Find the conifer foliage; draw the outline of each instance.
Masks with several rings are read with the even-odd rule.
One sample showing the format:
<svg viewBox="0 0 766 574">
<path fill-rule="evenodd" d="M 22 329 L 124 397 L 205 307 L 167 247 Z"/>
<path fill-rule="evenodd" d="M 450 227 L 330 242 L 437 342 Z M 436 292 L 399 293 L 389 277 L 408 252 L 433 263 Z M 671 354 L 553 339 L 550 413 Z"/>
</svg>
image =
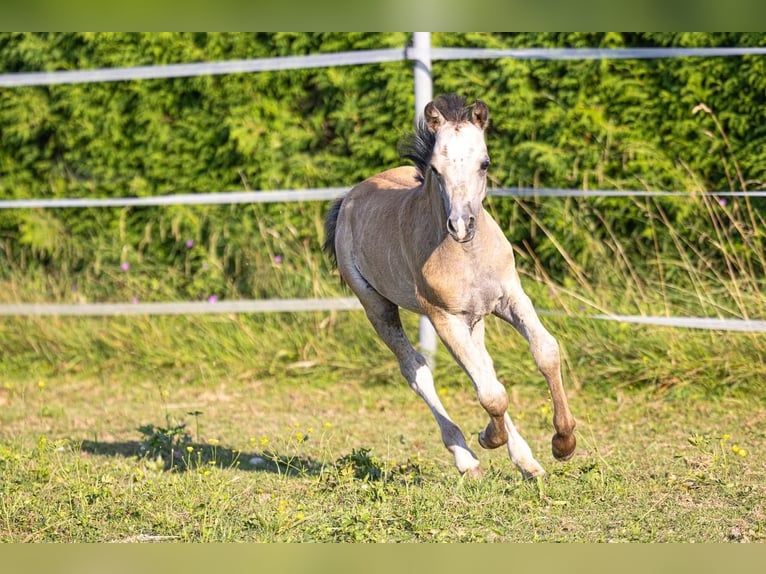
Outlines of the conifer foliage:
<svg viewBox="0 0 766 574">
<path fill-rule="evenodd" d="M 212 76 L 0 89 L 0 198 L 99 197 L 335 186 L 348 186 L 378 171 L 400 164 L 396 144 L 414 123 L 411 61 L 382 64 Z M 741 190 L 763 188 L 766 166 L 766 56 L 635 60 L 466 60 L 434 63 L 434 93 L 453 91 L 488 102 L 492 119 L 487 141 L 492 155 L 491 185 L 596 189 Z M 37 269 L 95 279 L 127 262 L 187 269 L 162 285 L 176 295 L 195 296 L 214 291 L 257 295 L 256 272 L 247 268 L 251 237 L 265 221 L 291 229 L 295 240 L 318 254 L 320 242 L 313 210 L 297 205 L 61 210 L 0 210 L 0 276 Z M 0 73 L 64 70 L 200 62 L 407 46 L 408 34 L 292 33 L 1 33 L 0 38 Z M 766 46 L 766 33 L 599 33 L 445 34 L 432 34 L 434 46 L 507 47 L 565 47 Z M 637 245 L 650 241 L 640 207 L 633 202 L 601 199 L 588 234 L 621 234 Z M 520 203 L 508 202 L 493 205 L 512 239 L 534 248 L 545 265 L 556 271 L 555 249 L 528 218 L 514 218 Z M 570 253 L 587 258 L 585 241 L 565 228 L 556 207 L 529 201 L 541 225 L 560 235 Z M 667 216 L 678 229 L 695 225 L 693 211 L 679 204 L 667 208 Z M 193 257 L 209 258 L 211 264 L 188 273 Z M 755 203 L 757 218 L 765 209 Z"/>
</svg>

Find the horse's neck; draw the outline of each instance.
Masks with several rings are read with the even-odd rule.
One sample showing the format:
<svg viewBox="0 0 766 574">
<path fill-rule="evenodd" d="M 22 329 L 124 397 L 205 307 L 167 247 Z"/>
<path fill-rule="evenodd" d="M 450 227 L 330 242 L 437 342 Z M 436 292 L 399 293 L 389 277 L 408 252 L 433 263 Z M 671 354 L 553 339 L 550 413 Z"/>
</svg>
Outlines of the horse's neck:
<svg viewBox="0 0 766 574">
<path fill-rule="evenodd" d="M 447 216 L 440 188 L 438 183 L 430 173 L 426 173 L 424 177 L 424 181 L 419 191 L 420 199 L 423 203 L 428 211 L 428 217 L 421 223 L 435 241 L 439 242 L 443 240 L 446 235 L 446 230 Z"/>
</svg>

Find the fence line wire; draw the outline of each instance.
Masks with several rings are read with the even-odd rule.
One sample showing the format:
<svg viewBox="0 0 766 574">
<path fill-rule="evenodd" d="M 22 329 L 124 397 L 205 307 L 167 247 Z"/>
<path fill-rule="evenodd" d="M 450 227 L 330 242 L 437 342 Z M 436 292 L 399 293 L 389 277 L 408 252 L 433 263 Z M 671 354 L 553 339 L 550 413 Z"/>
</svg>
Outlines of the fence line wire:
<svg viewBox="0 0 766 574">
<path fill-rule="evenodd" d="M 721 47 L 685 48 L 681 47 L 649 48 L 533 48 L 511 49 L 461 48 L 448 48 L 432 47 L 432 60 L 480 59 L 565 60 L 647 59 L 693 57 L 725 57 L 755 55 L 766 55 L 766 47 Z"/>
<path fill-rule="evenodd" d="M 216 192 L 160 195 L 162 196 L 93 198 L 66 198 L 32 199 L 0 200 L 0 209 L 39 208 L 63 208 L 153 206 L 184 205 L 260 203 L 274 203 L 331 200 L 341 196 L 351 188 L 345 187 L 260 191 Z"/>
<path fill-rule="evenodd" d="M 344 52 L 193 63 L 39 72 L 13 73 L 0 74 L 0 87 L 15 87 L 172 78 L 249 73 L 394 62 L 414 59 L 412 47 Z M 612 59 L 648 59 L 690 57 L 725 57 L 755 55 L 766 55 L 766 47 L 650 48 L 550 48 L 504 49 L 431 47 L 432 60 L 482 59 L 565 60 Z"/>
<path fill-rule="evenodd" d="M 361 310 L 361 305 L 356 298 L 302 298 L 300 299 L 266 299 L 207 302 L 176 302 L 61 304 L 35 303 L 0 304 L 0 316 L 97 316 L 215 314 L 244 313 L 322 311 L 339 310 Z"/>
<path fill-rule="evenodd" d="M 363 309 L 357 298 L 316 298 L 241 300 L 209 302 L 98 303 L 66 304 L 42 304 L 34 303 L 0 304 L 0 316 L 49 316 L 72 317 L 163 315 L 259 313 L 276 312 L 341 311 L 354 311 Z M 744 332 L 766 332 L 766 320 L 713 318 L 707 317 L 680 317 L 602 314 L 571 314 L 558 311 L 538 310 L 539 315 L 580 319 L 693 329 Z"/>
<path fill-rule="evenodd" d="M 0 200 L 0 209 L 47 208 L 131 207 L 182 205 L 209 205 L 232 204 L 300 202 L 333 200 L 345 194 L 351 186 L 341 187 L 264 191 L 232 191 L 176 194 L 138 197 L 78 198 L 49 198 Z M 539 188 L 497 188 L 488 190 L 490 195 L 498 197 L 614 197 L 690 197 L 695 196 L 724 197 L 742 197 L 759 198 L 766 197 L 766 190 L 740 191 L 709 191 L 703 192 L 619 190 L 594 190 Z"/>
<path fill-rule="evenodd" d="M 13 87 L 120 81 L 151 79 L 167 79 L 172 78 L 288 70 L 391 62 L 406 60 L 406 55 L 403 49 L 394 49 L 366 50 L 297 56 L 290 56 L 194 63 L 108 68 L 81 70 L 0 74 L 0 87 Z"/>
</svg>

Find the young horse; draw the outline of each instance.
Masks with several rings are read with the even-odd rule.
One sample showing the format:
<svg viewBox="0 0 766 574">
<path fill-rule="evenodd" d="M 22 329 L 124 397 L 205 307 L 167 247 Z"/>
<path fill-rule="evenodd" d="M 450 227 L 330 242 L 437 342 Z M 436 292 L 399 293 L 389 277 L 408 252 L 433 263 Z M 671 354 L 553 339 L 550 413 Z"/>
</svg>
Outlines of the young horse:
<svg viewBox="0 0 766 574">
<path fill-rule="evenodd" d="M 401 325 L 398 307 L 428 316 L 444 344 L 468 375 L 490 420 L 477 439 L 482 447 L 490 449 L 506 444 L 511 460 L 526 478 L 546 474 L 513 424 L 507 412 L 508 400 L 504 386 L 499 382 L 484 343 L 484 317 L 491 313 L 511 323 L 527 340 L 536 363 L 550 389 L 554 409 L 552 451 L 556 459 L 567 460 L 575 450 L 574 423 L 562 385 L 558 344 L 542 325 L 518 278 L 512 248 L 501 230 L 481 204 L 487 193 L 487 170 L 490 162 L 483 134 L 489 122 L 488 106 L 480 100 L 467 107 L 462 97 L 442 95 L 425 107 L 425 116 L 402 155 L 414 161 L 415 167 L 399 167 L 376 175 L 359 184 L 333 205 L 326 221 L 326 240 L 324 247 L 338 267 L 341 278 L 355 292 L 375 330 L 398 359 L 400 370 L 410 386 L 428 405 L 440 428 L 442 439 L 460 473 L 480 476 L 479 462 L 458 426 L 451 420 L 435 391 L 432 375 L 423 356 L 414 350 Z"/>
</svg>

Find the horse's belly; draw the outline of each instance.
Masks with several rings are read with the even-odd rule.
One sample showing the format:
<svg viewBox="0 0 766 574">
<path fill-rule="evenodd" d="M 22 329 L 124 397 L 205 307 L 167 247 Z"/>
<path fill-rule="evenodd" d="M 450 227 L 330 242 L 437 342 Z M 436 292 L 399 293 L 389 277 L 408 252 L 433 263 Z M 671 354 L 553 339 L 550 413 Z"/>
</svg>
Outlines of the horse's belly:
<svg viewBox="0 0 766 574">
<path fill-rule="evenodd" d="M 415 285 L 403 262 L 396 261 L 392 258 L 372 258 L 368 257 L 357 261 L 357 266 L 361 274 L 370 285 L 382 296 L 398 306 L 417 313 L 422 313 L 423 311 L 418 300 Z"/>
</svg>

